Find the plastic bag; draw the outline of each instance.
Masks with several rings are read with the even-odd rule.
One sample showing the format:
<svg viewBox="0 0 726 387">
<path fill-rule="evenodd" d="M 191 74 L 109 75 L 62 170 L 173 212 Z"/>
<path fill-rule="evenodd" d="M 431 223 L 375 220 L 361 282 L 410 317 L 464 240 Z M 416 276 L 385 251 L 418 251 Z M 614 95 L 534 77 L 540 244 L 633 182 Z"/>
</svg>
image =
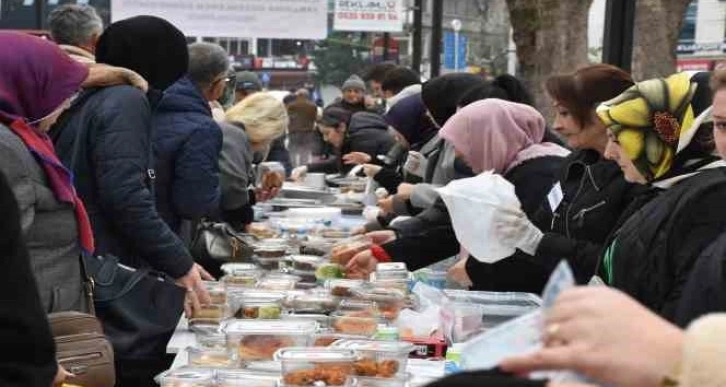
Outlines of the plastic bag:
<svg viewBox="0 0 726 387">
<path fill-rule="evenodd" d="M 514 186 L 501 176 L 490 172 L 486 172 L 471 178 L 455 180 L 438 190 L 448 209 L 457 239 L 463 247 L 474 257 L 483 262 L 492 263 L 512 255 L 517 250 L 510 246 L 501 244 L 493 228 L 495 215 L 501 211 L 520 211 L 521 205 L 516 195 Z"/>
</svg>

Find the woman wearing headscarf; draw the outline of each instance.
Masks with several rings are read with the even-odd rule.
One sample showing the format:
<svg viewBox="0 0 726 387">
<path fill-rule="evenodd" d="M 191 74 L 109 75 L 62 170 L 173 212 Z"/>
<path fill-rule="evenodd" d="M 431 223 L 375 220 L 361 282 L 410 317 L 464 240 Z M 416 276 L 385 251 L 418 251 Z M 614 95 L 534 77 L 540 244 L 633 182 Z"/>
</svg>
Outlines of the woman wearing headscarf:
<svg viewBox="0 0 726 387">
<path fill-rule="evenodd" d="M 532 107 L 498 99 L 486 99 L 472 104 L 462 109 L 447 122 L 438 134 L 453 146 L 456 152 L 476 175 L 490 170 L 502 175 L 512 184 L 525 212 L 532 213 L 550 189 L 558 176 L 562 160 L 570 152 L 555 143 L 543 142 L 546 129 L 544 117 Z M 459 248 L 449 218 L 428 219 L 421 219 L 429 225 L 425 231 L 373 248 L 354 257 L 348 265 L 351 275 L 357 276 L 371 272 L 378 261 L 404 261 L 410 270 L 416 270 L 455 254 Z"/>
<path fill-rule="evenodd" d="M 566 159 L 559 179 L 532 218 L 519 213 L 502 213 L 494 227 L 507 228 L 509 237 L 499 239 L 516 251 L 513 255 L 495 263 L 487 264 L 470 261 L 460 262 L 449 271 L 451 277 L 461 284 L 471 284 L 470 278 L 477 278 L 475 290 L 532 292 L 541 293 L 551 273 L 562 258 L 566 257 L 579 283 L 586 283 L 592 277 L 602 246 L 623 212 L 640 190 L 638 185 L 626 182 L 618 164 L 603 157 L 607 141 L 606 127 L 597 116 L 596 109 L 598 105 L 619 95 L 634 84 L 629 74 L 613 66 L 602 63 L 583 67 L 572 73 L 550 77 L 545 86 L 553 100 L 556 114 L 553 127 L 574 151 Z M 527 238 L 527 234 L 539 236 L 541 231 L 543 237 Z"/>
<path fill-rule="evenodd" d="M 65 164 L 71 168 L 76 178 L 75 187 L 87 207 L 96 240 L 96 254 L 101 255 L 114 255 L 125 265 L 136 268 L 147 267 L 166 273 L 186 289 L 188 298 L 187 311 L 199 301 L 208 303 L 208 296 L 202 281 L 202 275 L 211 279 L 193 260 L 183 243 L 161 218 L 156 210 L 152 187 L 154 176 L 151 141 L 151 115 L 154 107 L 163 95 L 163 91 L 186 73 L 188 64 L 187 41 L 181 32 L 165 20 L 149 16 L 139 16 L 114 23 L 105 30 L 98 43 L 96 54 L 97 62 L 131 69 L 142 75 L 149 83 L 148 94 L 125 85 L 85 90 L 55 128 L 52 133 L 58 153 Z M 130 345 L 128 337 L 110 337 L 115 349 L 121 385 L 145 385 L 150 383 L 152 374 L 167 366 L 163 359 L 166 342 L 173 332 L 167 332 L 167 336 L 145 341 L 143 349 L 136 345 Z"/>
<path fill-rule="evenodd" d="M 126 81 L 127 71 L 105 66 L 96 65 L 89 67 L 74 61 L 53 44 L 45 40 L 25 34 L 11 33 L 0 33 L 0 44 L 14 53 L 0 57 L 0 132 L 0 169 L 5 175 L 16 196 L 20 211 L 22 228 L 31 258 L 30 264 L 36 277 L 43 307 L 46 312 L 88 311 L 81 273 L 80 253 L 92 254 L 94 250 L 93 235 L 84 206 L 74 190 L 71 174 L 60 161 L 46 132 L 59 116 L 69 105 L 74 95 L 83 88 L 107 84 L 120 84 Z"/>
<path fill-rule="evenodd" d="M 649 186 L 650 190 L 635 201 L 606 244 L 598 272 L 606 283 L 627 293 L 650 309 L 673 322 L 684 286 L 698 256 L 726 227 L 726 219 L 722 216 L 726 208 L 726 162 L 715 156 L 710 125 L 706 124 L 711 97 L 707 73 L 690 74 L 680 73 L 664 79 L 656 79 L 640 82 L 617 98 L 598 107 L 598 116 L 608 128 L 610 138 L 604 155 L 619 164 L 627 180 Z"/>
</svg>

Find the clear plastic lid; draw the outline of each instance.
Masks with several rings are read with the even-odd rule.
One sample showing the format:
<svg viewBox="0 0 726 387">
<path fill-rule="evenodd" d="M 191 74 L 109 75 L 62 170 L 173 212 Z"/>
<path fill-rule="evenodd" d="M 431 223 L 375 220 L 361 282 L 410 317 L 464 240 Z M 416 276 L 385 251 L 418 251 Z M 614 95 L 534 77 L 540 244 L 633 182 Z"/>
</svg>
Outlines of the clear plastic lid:
<svg viewBox="0 0 726 387">
<path fill-rule="evenodd" d="M 223 325 L 222 330 L 225 334 L 256 335 L 311 335 L 315 333 L 317 329 L 317 322 L 311 321 L 276 320 L 231 320 Z"/>
<path fill-rule="evenodd" d="M 378 263 L 376 267 L 376 272 L 380 273 L 382 272 L 399 271 L 408 272 L 406 264 L 402 262 L 386 262 L 382 263 Z"/>
<path fill-rule="evenodd" d="M 258 272 L 258 267 L 251 263 L 226 263 L 221 266 L 221 269 L 224 273 L 229 275 L 242 274 L 249 272 Z"/>
<path fill-rule="evenodd" d="M 356 360 L 356 354 L 353 350 L 341 348 L 301 347 L 279 349 L 275 355 L 275 359 L 284 362 L 322 363 L 335 363 L 352 362 Z"/>
<path fill-rule="evenodd" d="M 532 293 L 512 292 L 497 292 L 477 291 L 457 290 L 449 289 L 444 291 L 447 297 L 456 302 L 465 302 L 479 304 L 491 304 L 530 307 L 539 307 L 542 303 L 542 299 L 538 296 Z"/>
<path fill-rule="evenodd" d="M 196 366 L 211 367 L 231 367 L 237 364 L 230 358 L 226 348 L 217 349 L 199 348 L 189 347 L 186 349 L 188 356 L 189 364 Z"/>
<path fill-rule="evenodd" d="M 292 261 L 293 266 L 296 270 L 307 271 L 316 271 L 317 267 L 326 262 L 327 260 L 319 256 L 311 255 L 292 255 L 288 258 Z"/>
<path fill-rule="evenodd" d="M 238 370 L 221 370 L 217 372 L 217 382 L 220 387 L 234 387 L 238 386 L 251 387 L 276 387 L 280 377 L 280 373 L 274 372 L 257 371 L 246 369 L 242 369 Z"/>
<path fill-rule="evenodd" d="M 181 367 L 176 369 L 170 370 L 161 375 L 159 381 L 162 386 L 172 385 L 174 383 L 193 383 L 200 386 L 209 385 L 211 386 L 215 379 L 215 373 L 214 369 L 194 367 Z"/>
<path fill-rule="evenodd" d="M 359 340 L 352 339 L 342 340 L 337 341 L 330 346 L 333 348 L 343 348 L 358 351 L 362 351 L 402 355 L 406 355 L 413 351 L 416 347 L 412 344 L 407 342 L 393 341 Z"/>
<path fill-rule="evenodd" d="M 365 286 L 361 286 L 351 290 L 355 297 L 380 303 L 384 302 L 388 303 L 393 302 L 404 302 L 406 298 L 406 294 L 400 290 L 395 288 L 384 288 Z"/>
<path fill-rule="evenodd" d="M 305 294 L 290 296 L 285 301 L 285 305 L 289 308 L 296 311 L 326 311 L 330 312 L 336 309 L 341 301 L 338 298 L 328 294 L 311 293 L 309 294 Z"/>
</svg>

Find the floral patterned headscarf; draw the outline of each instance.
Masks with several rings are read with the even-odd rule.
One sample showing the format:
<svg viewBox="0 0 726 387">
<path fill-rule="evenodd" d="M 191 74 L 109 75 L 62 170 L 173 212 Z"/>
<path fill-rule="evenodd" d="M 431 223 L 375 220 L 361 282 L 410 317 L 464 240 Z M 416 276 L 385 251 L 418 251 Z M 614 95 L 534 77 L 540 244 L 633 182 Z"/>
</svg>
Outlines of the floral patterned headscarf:
<svg viewBox="0 0 726 387">
<path fill-rule="evenodd" d="M 601 120 L 615 136 L 627 155 L 648 181 L 654 181 L 667 174 L 671 169 L 675 156 L 689 145 L 698 129 L 694 122 L 697 114 L 692 103 L 698 87 L 703 86 L 692 82 L 690 73 L 677 73 L 667 78 L 652 79 L 638 83 L 615 98 L 600 105 L 596 111 Z"/>
</svg>

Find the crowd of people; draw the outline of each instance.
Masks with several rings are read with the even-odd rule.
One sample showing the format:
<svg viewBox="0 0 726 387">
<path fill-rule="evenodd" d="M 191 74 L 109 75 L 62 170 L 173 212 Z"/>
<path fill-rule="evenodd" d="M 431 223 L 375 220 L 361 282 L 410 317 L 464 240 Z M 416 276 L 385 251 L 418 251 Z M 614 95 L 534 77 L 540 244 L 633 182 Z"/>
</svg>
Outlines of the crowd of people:
<svg viewBox="0 0 726 387">
<path fill-rule="evenodd" d="M 367 278 L 378 262 L 404 262 L 412 271 L 457 255 L 460 259 L 449 270 L 449 278 L 472 290 L 540 293 L 559 261 L 567 260 L 580 287 L 565 292 L 546 315 L 544 348 L 533 354 L 505 360 L 498 371 L 457 374 L 434 385 L 557 385 L 513 376 L 538 370 L 569 369 L 600 382 L 616 386 L 723 385 L 725 318 L 717 314 L 726 308 L 726 219 L 723 215 L 726 192 L 726 72 L 674 74 L 660 79 L 638 80 L 612 65 L 595 64 L 549 78 L 544 85 L 556 115 L 550 127 L 525 86 L 511 74 L 489 79 L 469 74 L 448 74 L 425 81 L 409 68 L 388 64 L 376 65 L 364 74 L 351 76 L 341 85 L 342 96 L 321 110 L 303 87 L 281 101 L 264 90 L 256 73 L 232 71 L 228 53 L 214 43 L 188 43 L 183 33 L 164 19 L 141 15 L 105 27 L 92 7 L 81 4 L 58 7 L 49 17 L 52 41 L 18 33 L 0 32 L 0 46 L 13 55 L 0 55 L 0 204 L 5 215 L 1 223 L 5 270 L 1 334 L 7 350 L 0 357 L 1 385 L 46 386 L 62 381 L 67 372 L 56 364 L 46 314 L 65 311 L 90 312 L 85 260 L 114 255 L 125 267 L 154 269 L 187 291 L 180 309 L 189 312 L 210 301 L 203 281 L 214 279 L 220 268 L 190 253 L 189 247 L 197 222 L 215 219 L 243 233 L 254 220 L 254 204 L 275 197 L 277 189 L 257 186 L 254 166 L 270 160 L 281 163 L 291 181 L 316 172 L 346 174 L 356 165 L 385 191 L 378 201 L 379 214 L 355 232 L 366 235 L 376 244 L 343 263 L 349 278 Z M 461 244 L 439 187 L 491 171 L 510 182 L 522 207 L 497 213 L 485 227 L 473 223 L 516 253 L 506 258 L 482 256 L 480 246 Z M 172 331 L 145 340 L 144 351 L 130 351 L 129 337 L 111 335 L 119 386 L 153 386 L 152 377 L 170 364 L 164 350 Z M 609 285 L 585 288 L 592 281 Z"/>
</svg>

